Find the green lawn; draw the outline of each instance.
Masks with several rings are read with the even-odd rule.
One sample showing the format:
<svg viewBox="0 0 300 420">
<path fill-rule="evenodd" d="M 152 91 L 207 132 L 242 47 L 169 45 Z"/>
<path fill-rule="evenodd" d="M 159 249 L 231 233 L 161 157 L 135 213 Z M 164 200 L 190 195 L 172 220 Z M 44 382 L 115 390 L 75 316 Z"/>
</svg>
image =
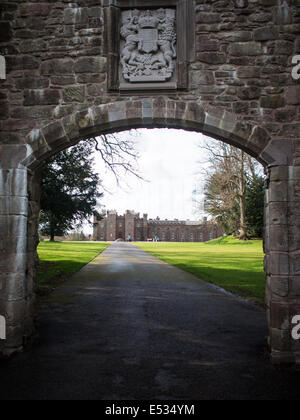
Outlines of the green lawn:
<svg viewBox="0 0 300 420">
<path fill-rule="evenodd" d="M 40 260 L 38 271 L 38 287 L 40 293 L 45 293 L 52 289 L 64 280 L 79 270 L 85 265 L 91 261 L 105 249 L 110 244 L 104 243 L 74 242 L 41 242 L 38 248 L 38 252 Z"/>
<path fill-rule="evenodd" d="M 256 240 L 241 242 L 231 237 L 227 237 L 205 243 L 135 243 L 136 246 L 173 265 L 194 274 L 200 278 L 217 285 L 231 292 L 263 304 L 265 291 L 265 277 L 263 267 L 263 255 L 262 241 Z"/>
</svg>

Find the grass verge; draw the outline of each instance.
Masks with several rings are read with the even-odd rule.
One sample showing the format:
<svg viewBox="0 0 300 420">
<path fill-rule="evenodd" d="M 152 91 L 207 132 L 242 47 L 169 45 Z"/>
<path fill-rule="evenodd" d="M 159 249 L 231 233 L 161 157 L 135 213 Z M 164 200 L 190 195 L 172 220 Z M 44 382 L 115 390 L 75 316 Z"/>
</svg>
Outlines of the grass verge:
<svg viewBox="0 0 300 420">
<path fill-rule="evenodd" d="M 40 262 L 38 269 L 38 294 L 47 294 L 73 274 L 77 272 L 107 248 L 110 244 L 104 243 L 78 242 L 41 242 L 38 247 L 38 251 Z"/>
<path fill-rule="evenodd" d="M 205 243 L 135 243 L 136 246 L 166 262 L 191 273 L 202 279 L 215 284 L 233 293 L 257 302 L 263 305 L 265 292 L 265 276 L 263 266 L 263 255 L 262 241 L 258 240 L 254 240 L 242 242 L 231 237 L 226 237 Z"/>
</svg>

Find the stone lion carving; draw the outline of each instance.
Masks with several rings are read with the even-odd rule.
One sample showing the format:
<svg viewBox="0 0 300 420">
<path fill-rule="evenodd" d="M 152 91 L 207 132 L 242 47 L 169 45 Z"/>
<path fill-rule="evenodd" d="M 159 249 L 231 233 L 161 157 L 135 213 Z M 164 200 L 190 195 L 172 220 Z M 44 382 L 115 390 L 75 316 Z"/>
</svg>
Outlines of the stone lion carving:
<svg viewBox="0 0 300 420">
<path fill-rule="evenodd" d="M 177 40 L 176 31 L 176 18 L 174 9 L 160 9 L 158 10 L 148 10 L 144 11 L 134 10 L 123 12 L 121 31 L 122 44 L 120 61 L 123 75 L 125 80 L 133 83 L 138 82 L 164 82 L 170 80 L 174 74 L 176 54 L 176 44 Z"/>
</svg>

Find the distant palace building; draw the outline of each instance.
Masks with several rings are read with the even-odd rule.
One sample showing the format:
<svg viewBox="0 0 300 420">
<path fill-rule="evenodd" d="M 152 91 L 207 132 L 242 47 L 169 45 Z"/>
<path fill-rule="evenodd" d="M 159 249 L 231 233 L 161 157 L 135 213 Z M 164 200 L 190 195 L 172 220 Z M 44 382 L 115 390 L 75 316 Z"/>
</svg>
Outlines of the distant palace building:
<svg viewBox="0 0 300 420">
<path fill-rule="evenodd" d="M 94 240 L 101 241 L 115 241 L 119 239 L 126 241 L 130 240 L 135 241 L 147 241 L 156 240 L 164 242 L 205 242 L 223 236 L 223 231 L 216 223 L 210 222 L 205 219 L 201 222 L 172 220 L 148 219 L 147 213 L 141 218 L 139 213 L 128 210 L 125 215 L 119 216 L 116 211 L 108 211 L 106 217 L 95 216 L 94 221 Z"/>
</svg>

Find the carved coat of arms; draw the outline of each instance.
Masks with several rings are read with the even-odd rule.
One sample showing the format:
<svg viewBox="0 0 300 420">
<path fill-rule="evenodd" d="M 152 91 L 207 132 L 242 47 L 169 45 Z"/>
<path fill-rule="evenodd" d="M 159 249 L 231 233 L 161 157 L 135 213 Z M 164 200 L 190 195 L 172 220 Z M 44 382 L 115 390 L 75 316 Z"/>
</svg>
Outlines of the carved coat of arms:
<svg viewBox="0 0 300 420">
<path fill-rule="evenodd" d="M 161 9 L 157 10 L 132 10 L 123 12 L 122 17 L 121 35 L 122 39 L 121 52 L 121 69 L 123 76 L 126 81 L 131 83 L 146 82 L 165 82 L 171 79 L 175 71 L 176 55 L 176 13 L 174 9 Z"/>
</svg>

